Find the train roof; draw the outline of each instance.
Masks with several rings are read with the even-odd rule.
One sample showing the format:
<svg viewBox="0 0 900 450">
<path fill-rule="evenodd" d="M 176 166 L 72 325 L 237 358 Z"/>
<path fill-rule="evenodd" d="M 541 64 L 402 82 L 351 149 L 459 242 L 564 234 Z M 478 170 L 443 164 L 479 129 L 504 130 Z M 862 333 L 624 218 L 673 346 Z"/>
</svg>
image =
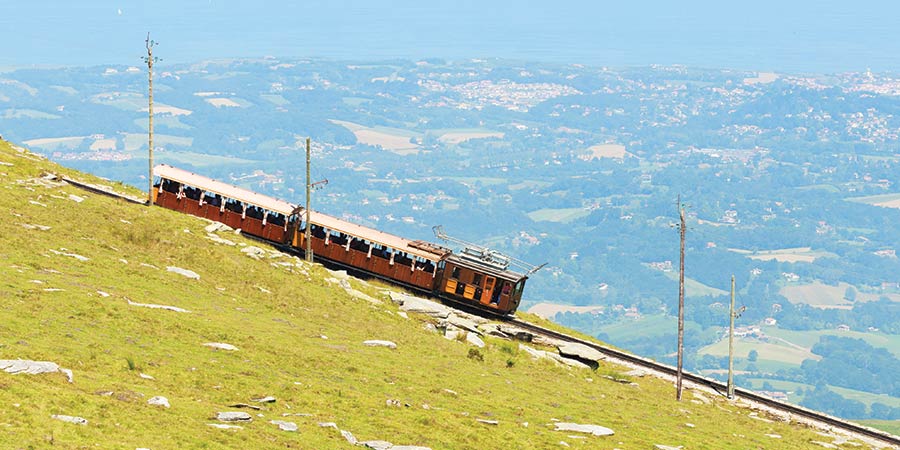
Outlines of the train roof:
<svg viewBox="0 0 900 450">
<path fill-rule="evenodd" d="M 510 281 L 515 282 L 525 279 L 527 279 L 527 275 L 505 269 L 502 269 L 492 265 L 479 262 L 469 258 L 462 257 L 458 254 L 454 253 L 446 258 L 446 261 L 466 267 L 474 268 L 481 272 Z"/>
<path fill-rule="evenodd" d="M 277 199 L 168 165 L 161 164 L 154 167 L 154 174 L 160 177 L 202 189 L 232 199 L 290 216 L 293 212 L 306 210 L 285 201 Z M 449 249 L 436 244 L 417 240 L 410 240 L 371 228 L 350 222 L 313 210 L 310 214 L 311 222 L 330 230 L 334 230 L 416 256 L 435 261 L 450 253 Z"/>
<path fill-rule="evenodd" d="M 438 260 L 450 253 L 449 249 L 438 245 L 418 240 L 411 240 L 347 221 L 312 210 L 310 214 L 310 222 L 328 229 L 337 231 L 403 252 L 431 260 Z M 301 215 L 305 215 L 305 210 Z"/>
<path fill-rule="evenodd" d="M 163 164 L 154 167 L 154 175 L 198 188 L 235 200 L 289 216 L 294 211 L 295 206 L 287 202 L 219 181 L 192 172 Z"/>
</svg>

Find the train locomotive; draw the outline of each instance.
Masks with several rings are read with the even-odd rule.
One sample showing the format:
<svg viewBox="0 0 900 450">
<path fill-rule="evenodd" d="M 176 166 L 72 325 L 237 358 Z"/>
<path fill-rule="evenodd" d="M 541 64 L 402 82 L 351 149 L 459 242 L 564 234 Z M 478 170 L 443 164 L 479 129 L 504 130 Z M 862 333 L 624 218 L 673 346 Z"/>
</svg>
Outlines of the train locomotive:
<svg viewBox="0 0 900 450">
<path fill-rule="evenodd" d="M 309 211 L 310 245 L 315 259 L 354 270 L 447 300 L 498 315 L 514 314 L 520 302 L 527 277 L 544 266 L 532 266 L 501 253 L 448 236 L 440 226 L 433 228 L 438 239 L 463 245 L 463 250 L 457 253 L 442 245 L 420 240 L 411 240 L 340 219 L 317 211 Z M 277 245 L 288 246 L 302 253 L 307 247 L 305 230 L 307 211 L 302 207 L 165 164 L 154 166 L 153 204 L 223 223 L 244 233 Z M 513 271 L 511 265 L 525 268 L 525 273 Z"/>
</svg>

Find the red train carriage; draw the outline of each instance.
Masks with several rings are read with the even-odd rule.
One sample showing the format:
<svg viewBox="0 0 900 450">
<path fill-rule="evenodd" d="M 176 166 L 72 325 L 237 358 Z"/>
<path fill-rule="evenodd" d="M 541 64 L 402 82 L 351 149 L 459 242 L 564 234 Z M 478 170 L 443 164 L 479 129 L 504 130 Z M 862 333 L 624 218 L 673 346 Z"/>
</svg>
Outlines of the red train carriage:
<svg viewBox="0 0 900 450">
<path fill-rule="evenodd" d="M 279 243 L 287 243 L 290 237 L 289 230 L 296 218 L 293 214 L 295 207 L 289 203 L 221 182 L 184 170 L 166 165 L 157 165 L 154 169 L 154 176 L 159 179 L 154 185 L 153 200 L 155 204 L 178 211 L 220 222 L 254 236 Z"/>
<path fill-rule="evenodd" d="M 359 270 L 375 276 L 499 314 L 512 314 L 518 306 L 527 276 L 507 270 L 511 258 L 478 246 L 451 238 L 435 229 L 439 238 L 466 244 L 466 248 L 458 256 L 446 247 L 420 240 L 410 240 L 310 210 L 311 248 L 316 258 Z M 167 165 L 158 165 L 153 169 L 156 179 L 153 201 L 156 205 L 221 222 L 254 236 L 277 243 L 290 245 L 302 252 L 306 247 L 304 210 L 289 203 Z"/>
</svg>

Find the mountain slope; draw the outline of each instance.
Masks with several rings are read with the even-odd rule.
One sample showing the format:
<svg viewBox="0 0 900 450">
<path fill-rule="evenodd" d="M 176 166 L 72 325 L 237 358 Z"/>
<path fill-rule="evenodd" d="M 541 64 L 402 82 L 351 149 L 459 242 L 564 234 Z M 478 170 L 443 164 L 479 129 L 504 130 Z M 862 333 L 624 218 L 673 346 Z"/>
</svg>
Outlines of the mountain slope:
<svg viewBox="0 0 900 450">
<path fill-rule="evenodd" d="M 625 370 L 602 363 L 598 372 L 560 367 L 546 360 L 531 360 L 515 343 L 486 337 L 487 347 L 481 350 L 423 329 L 423 317 L 404 318 L 390 301 L 378 304 L 352 297 L 326 280 L 332 276 L 324 268 L 267 250 L 258 261 L 241 250 L 262 245 L 233 234 L 219 234 L 238 245 L 217 244 L 205 236 L 208 222 L 160 208 L 142 206 L 82 191 L 41 177 L 51 172 L 99 183 L 105 182 L 68 170 L 0 140 L 0 319 L 0 359 L 49 360 L 73 371 L 73 383 L 60 374 L 12 375 L 0 372 L 0 400 L 3 406 L 0 448 L 48 447 L 249 448 L 351 448 L 336 429 L 318 424 L 329 421 L 359 438 L 435 448 L 550 448 L 565 443 L 580 448 L 646 448 L 659 444 L 696 448 L 799 448 L 824 438 L 805 428 L 750 418 L 750 411 L 725 401 L 687 393 L 685 402 L 675 402 L 672 386 L 661 380 L 642 378 L 632 385 L 609 381 L 602 376 Z M 601 425 L 615 430 L 615 436 L 600 437 L 553 431 L 554 420 Z M 221 411 L 247 411 L 254 419 L 239 429 L 216 429 L 214 416 Z M 385 285 L 350 280 L 352 287 L 382 299 Z M 396 350 L 362 345 L 370 338 L 396 342 Z M 50 418 L 53 414 L 87 418 L 87 425 L 77 425 Z M 269 420 L 293 421 L 300 431 L 283 431 Z M 166 396 L 171 408 L 148 405 L 153 396 Z M 226 343 L 238 348 L 232 351 L 213 349 L 205 343 Z M 228 407 L 237 403 L 261 405 L 261 411 Z M 171 305 L 189 312 L 152 308 L 137 304 Z M 257 404 L 251 399 L 272 395 L 275 403 Z M 200 279 L 185 277 L 169 268 L 193 271 Z M 117 184 L 114 189 L 140 196 L 136 190 Z M 497 420 L 496 426 L 475 419 Z"/>
</svg>

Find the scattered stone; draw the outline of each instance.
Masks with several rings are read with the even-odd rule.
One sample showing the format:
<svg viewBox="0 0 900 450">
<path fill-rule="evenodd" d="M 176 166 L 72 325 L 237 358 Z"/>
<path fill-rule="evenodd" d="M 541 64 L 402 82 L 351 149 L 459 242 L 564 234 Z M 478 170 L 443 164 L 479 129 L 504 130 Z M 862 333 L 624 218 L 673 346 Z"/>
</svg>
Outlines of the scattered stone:
<svg viewBox="0 0 900 450">
<path fill-rule="evenodd" d="M 52 418 L 66 422 L 82 425 L 87 425 L 88 421 L 81 417 L 65 415 L 57 415 L 53 414 L 55 415 L 51 415 Z"/>
<path fill-rule="evenodd" d="M 569 342 L 559 346 L 558 349 L 559 353 L 564 356 L 577 358 L 581 360 L 594 362 L 607 358 L 602 353 L 597 350 L 580 343 Z"/>
<path fill-rule="evenodd" d="M 64 291 L 64 289 L 58 288 L 46 288 L 42 290 L 46 292 L 60 292 Z"/>
<path fill-rule="evenodd" d="M 276 398 L 272 396 L 268 396 L 264 397 L 255 399 L 250 399 L 253 401 L 259 403 L 271 403 L 276 402 Z"/>
<path fill-rule="evenodd" d="M 397 348 L 397 344 L 393 342 L 389 341 L 381 340 L 367 340 L 362 343 L 367 346 L 378 347 L 385 347 L 389 348 L 393 350 Z"/>
<path fill-rule="evenodd" d="M 464 329 L 470 331 L 474 333 L 481 334 L 481 330 L 478 329 L 478 325 L 474 322 L 465 318 L 457 316 L 456 314 L 452 314 L 447 318 L 447 322 L 459 328 Z"/>
<path fill-rule="evenodd" d="M 451 313 L 451 309 L 441 304 L 409 295 L 390 291 L 389 294 L 392 301 L 400 306 L 401 311 L 424 314 L 432 317 L 444 319 L 448 318 Z"/>
<path fill-rule="evenodd" d="M 476 418 L 476 420 L 477 422 L 489 425 L 498 425 L 499 423 L 499 421 L 498 420 L 494 420 L 482 419 Z"/>
<path fill-rule="evenodd" d="M 230 344 L 224 343 L 205 343 L 201 345 L 213 348 L 224 350 L 232 351 L 236 351 L 239 349 L 238 348 Z"/>
<path fill-rule="evenodd" d="M 147 374 L 142 373 L 139 373 L 139 377 L 143 379 L 152 380 L 156 379 L 152 376 Z"/>
<path fill-rule="evenodd" d="M 0 360 L 0 369 L 12 374 L 27 374 L 62 373 L 66 375 L 69 382 L 73 383 L 73 372 L 69 369 L 62 368 L 55 363 L 47 361 L 35 361 L 18 359 L 16 360 Z"/>
<path fill-rule="evenodd" d="M 392 448 L 393 444 L 389 442 L 385 441 L 364 441 L 357 444 L 371 449 L 378 450 L 388 450 Z"/>
<path fill-rule="evenodd" d="M 752 412 L 747 415 L 751 418 L 768 423 L 772 423 L 775 421 L 761 417 L 759 417 L 758 413 L 754 412 Z"/>
<path fill-rule="evenodd" d="M 186 269 L 181 268 L 174 266 L 167 266 L 167 271 L 179 274 L 186 277 L 191 279 L 195 279 L 200 280 L 200 275 L 193 271 Z"/>
<path fill-rule="evenodd" d="M 216 418 L 218 420 L 224 422 L 247 422 L 252 420 L 251 415 L 245 412 L 218 412 Z"/>
<path fill-rule="evenodd" d="M 400 446 L 393 446 L 389 449 L 392 450 L 430 450 L 432 449 L 428 447 L 416 446 L 412 446 L 402 445 Z"/>
<path fill-rule="evenodd" d="M 159 268 L 154 265 L 146 263 L 141 263 L 140 266 L 145 267 L 151 268 L 157 270 L 159 270 Z"/>
<path fill-rule="evenodd" d="M 98 291 L 100 290 L 96 291 L 98 295 L 100 295 L 102 297 L 109 297 L 110 295 L 110 294 L 103 291 Z"/>
<path fill-rule="evenodd" d="M 340 430 L 341 435 L 352 445 L 357 445 L 358 441 L 352 433 L 348 431 L 342 430 Z"/>
<path fill-rule="evenodd" d="M 592 370 L 596 368 L 595 367 L 580 361 L 580 360 L 569 358 L 564 357 L 556 353 L 546 352 L 546 355 L 551 359 L 559 363 L 572 367 Z"/>
<path fill-rule="evenodd" d="M 235 246 L 236 244 L 235 242 L 222 238 L 217 235 L 213 234 L 208 234 L 206 238 L 216 243 L 231 246 Z"/>
<path fill-rule="evenodd" d="M 9 163 L 4 161 L 0 161 L 0 165 L 5 166 L 11 166 L 15 165 L 13 163 Z"/>
<path fill-rule="evenodd" d="M 707 397 L 702 394 L 702 393 L 695 391 L 693 391 L 692 394 L 694 399 L 698 400 L 704 404 L 710 404 L 711 400 Z"/>
<path fill-rule="evenodd" d="M 296 432 L 300 429 L 296 423 L 278 420 L 273 420 L 269 422 L 278 426 L 280 430 L 291 432 Z"/>
<path fill-rule="evenodd" d="M 467 333 L 466 338 L 467 342 L 472 345 L 481 348 L 485 347 L 485 344 L 483 340 L 475 334 L 473 333 Z"/>
<path fill-rule="evenodd" d="M 208 233 L 213 233 L 222 231 L 223 232 L 230 232 L 234 229 L 223 223 L 218 222 L 214 222 L 207 226 L 203 229 Z"/>
<path fill-rule="evenodd" d="M 781 435 L 775 434 L 766 434 L 764 435 L 770 438 L 777 439 L 781 439 L 782 437 Z"/>
<path fill-rule="evenodd" d="M 80 203 L 84 201 L 85 200 L 84 198 L 73 194 L 69 194 L 68 196 L 69 200 L 71 200 L 77 203 Z"/>
<path fill-rule="evenodd" d="M 660 444 L 655 444 L 654 448 L 660 450 L 679 450 L 683 449 L 683 446 L 671 446 Z"/>
<path fill-rule="evenodd" d="M 227 406 L 235 408 L 247 408 L 259 411 L 260 409 L 261 411 L 261 407 L 244 403 L 237 403 L 233 404 Z"/>
<path fill-rule="evenodd" d="M 63 251 L 52 250 L 51 248 L 50 252 L 59 255 L 71 257 L 83 262 L 88 261 L 89 261 L 89 258 L 85 257 L 84 256 L 72 253 L 67 253 L 66 254 L 65 249 L 60 249 Z"/>
<path fill-rule="evenodd" d="M 52 227 L 43 225 L 35 224 L 28 224 L 24 223 L 20 225 L 24 228 L 31 230 L 36 229 L 42 231 L 47 231 L 51 229 L 51 228 Z"/>
<path fill-rule="evenodd" d="M 459 338 L 461 331 L 460 331 L 456 329 L 446 329 L 443 335 L 445 339 L 450 340 L 456 340 Z"/>
<path fill-rule="evenodd" d="M 336 423 L 332 422 L 321 422 L 317 424 L 319 425 L 317 426 L 324 428 L 331 428 L 338 429 L 338 427 Z"/>
<path fill-rule="evenodd" d="M 167 398 L 162 396 L 156 396 L 154 397 L 153 397 L 148 400 L 148 404 L 156 406 L 164 406 L 165 408 L 169 408 L 170 404 Z"/>
<path fill-rule="evenodd" d="M 405 319 L 407 319 L 409 318 L 406 312 L 402 311 L 401 311 L 397 313 L 397 315 Z"/>
<path fill-rule="evenodd" d="M 586 433 L 596 436 L 606 436 L 614 434 L 613 430 L 598 425 L 584 424 L 570 423 L 558 422 L 554 424 L 556 426 L 555 431 L 570 431 Z"/>
<path fill-rule="evenodd" d="M 695 424 L 691 423 L 685 423 L 685 426 L 689 428 L 694 428 L 696 427 Z"/>
<path fill-rule="evenodd" d="M 182 308 L 171 306 L 164 305 L 148 304 L 133 302 L 126 298 L 129 305 L 133 306 L 144 307 L 154 309 L 161 309 L 184 313 L 190 313 L 190 311 Z"/>
<path fill-rule="evenodd" d="M 570 447 L 570 446 L 567 442 L 563 441 L 560 441 L 559 444 L 564 447 Z"/>
<path fill-rule="evenodd" d="M 243 427 L 241 426 L 236 425 L 224 424 L 211 423 L 207 425 L 209 426 L 221 429 L 231 429 L 235 430 L 239 429 L 243 429 Z"/>
<path fill-rule="evenodd" d="M 637 368 L 635 369 L 634 369 L 624 373 L 625 376 L 638 378 L 643 377 L 649 375 L 649 372 L 643 369 Z M 695 397 L 697 396 L 697 393 L 694 393 Z"/>
<path fill-rule="evenodd" d="M 383 303 L 382 301 L 370 296 L 365 293 L 355 289 L 346 289 L 346 291 L 351 297 L 362 300 L 366 301 L 374 305 L 379 305 Z"/>
<path fill-rule="evenodd" d="M 265 256 L 266 252 L 262 249 L 258 247 L 252 246 L 247 246 L 243 248 L 242 247 L 241 252 L 254 259 L 259 260 Z"/>
<path fill-rule="evenodd" d="M 457 398 L 458 394 L 456 391 L 450 389 L 446 389 L 446 388 L 442 390 L 443 392 L 453 396 Z"/>
<path fill-rule="evenodd" d="M 386 406 L 391 407 L 401 407 L 402 403 L 398 400 L 393 399 L 390 399 L 386 400 Z"/>
<path fill-rule="evenodd" d="M 834 449 L 838 449 L 839 447 L 833 444 L 820 441 L 810 441 L 810 443 L 818 445 L 825 448 Z"/>
</svg>

